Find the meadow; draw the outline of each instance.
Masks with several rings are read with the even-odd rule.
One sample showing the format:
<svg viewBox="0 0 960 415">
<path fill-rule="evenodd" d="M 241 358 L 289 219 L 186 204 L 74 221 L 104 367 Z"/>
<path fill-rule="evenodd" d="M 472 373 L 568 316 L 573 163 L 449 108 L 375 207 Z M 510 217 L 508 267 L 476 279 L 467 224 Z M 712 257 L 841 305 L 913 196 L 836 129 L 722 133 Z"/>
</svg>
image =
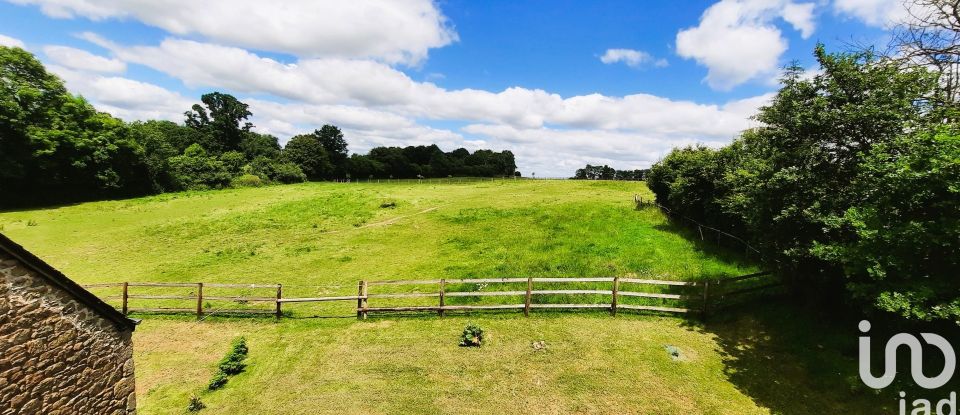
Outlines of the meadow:
<svg viewBox="0 0 960 415">
<path fill-rule="evenodd" d="M 856 387 L 856 336 L 814 311 L 779 299 L 748 304 L 708 320 L 636 313 L 538 311 L 526 319 L 519 313 L 375 315 L 358 322 L 351 304 L 284 306 L 291 319 L 245 318 L 214 315 L 198 323 L 190 316 L 133 315 L 143 319 L 134 336 L 140 414 L 183 414 L 190 396 L 197 393 L 207 406 L 202 413 L 556 413 L 739 414 L 874 413 L 897 402 Z M 623 275 L 689 281 L 747 274 L 760 268 L 738 255 L 706 244 L 671 223 L 657 210 L 634 210 L 632 195 L 653 196 L 642 182 L 496 180 L 461 183 L 317 183 L 185 193 L 0 213 L 2 231 L 82 284 L 127 281 L 282 283 L 285 296 L 355 294 L 358 280 L 552 276 L 585 277 Z M 204 391 L 218 360 L 237 336 L 245 336 L 250 347 L 249 367 L 217 392 Z M 481 325 L 489 337 L 479 350 L 457 347 L 457 337 L 468 321 Z M 667 352 L 668 346 L 680 351 L 677 357 Z"/>
</svg>

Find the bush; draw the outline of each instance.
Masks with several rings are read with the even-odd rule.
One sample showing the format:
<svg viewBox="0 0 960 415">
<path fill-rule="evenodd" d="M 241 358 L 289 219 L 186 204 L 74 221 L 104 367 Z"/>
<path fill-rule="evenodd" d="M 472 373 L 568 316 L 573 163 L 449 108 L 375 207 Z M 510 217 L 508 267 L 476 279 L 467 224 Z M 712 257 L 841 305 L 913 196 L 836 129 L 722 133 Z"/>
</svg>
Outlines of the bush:
<svg viewBox="0 0 960 415">
<path fill-rule="evenodd" d="M 207 407 L 203 404 L 199 397 L 195 395 L 191 395 L 189 403 L 187 409 L 190 412 L 197 412 Z"/>
<path fill-rule="evenodd" d="M 208 156 L 205 150 L 198 144 L 193 144 L 185 150 L 182 155 L 171 157 L 168 161 L 171 179 L 176 187 L 181 190 L 200 190 L 221 188 L 228 185 L 232 176 L 223 162 L 215 157 Z"/>
<path fill-rule="evenodd" d="M 306 181 L 307 177 L 298 165 L 290 162 L 273 162 L 272 167 L 274 174 L 270 178 L 275 181 L 286 184 L 293 183 L 298 183 Z"/>
<path fill-rule="evenodd" d="M 208 385 L 208 390 L 217 390 L 223 387 L 227 383 L 228 379 L 228 375 L 222 371 L 218 371 L 211 380 Z"/>
<path fill-rule="evenodd" d="M 264 185 L 263 179 L 262 181 L 260 177 L 250 174 L 245 174 L 234 178 L 231 182 L 231 187 L 260 187 Z"/>
<path fill-rule="evenodd" d="M 248 351 L 244 338 L 240 337 L 234 341 L 231 347 L 231 351 L 222 359 L 218 365 L 219 371 L 227 375 L 235 375 L 241 373 L 247 365 L 243 362 L 246 358 Z"/>
<path fill-rule="evenodd" d="M 248 348 L 243 337 L 239 337 L 233 341 L 230 352 L 218 363 L 218 371 L 211 380 L 207 389 L 214 390 L 222 388 L 227 382 L 229 376 L 235 375 L 244 371 L 246 367 L 245 360 L 248 352 Z"/>
<path fill-rule="evenodd" d="M 484 333 L 483 329 L 476 325 L 471 323 L 466 326 L 461 334 L 459 346 L 464 347 L 480 347 L 483 341 Z"/>
<path fill-rule="evenodd" d="M 246 163 L 246 157 L 241 153 L 237 151 L 228 151 L 219 156 L 219 160 L 223 163 L 228 172 L 232 175 L 236 175 L 241 173 L 242 169 Z"/>
</svg>

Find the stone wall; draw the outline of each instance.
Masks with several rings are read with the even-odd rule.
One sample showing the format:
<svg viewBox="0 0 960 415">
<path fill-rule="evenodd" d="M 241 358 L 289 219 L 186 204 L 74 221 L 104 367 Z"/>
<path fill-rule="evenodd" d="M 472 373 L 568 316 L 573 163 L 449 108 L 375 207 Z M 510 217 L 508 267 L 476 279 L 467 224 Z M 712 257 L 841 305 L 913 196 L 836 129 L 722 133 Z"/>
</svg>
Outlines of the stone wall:
<svg viewBox="0 0 960 415">
<path fill-rule="evenodd" d="M 133 414 L 136 407 L 131 331 L 118 329 L 114 324 L 61 289 L 50 284 L 43 278 L 0 249 L 0 415 L 17 414 Z"/>
</svg>

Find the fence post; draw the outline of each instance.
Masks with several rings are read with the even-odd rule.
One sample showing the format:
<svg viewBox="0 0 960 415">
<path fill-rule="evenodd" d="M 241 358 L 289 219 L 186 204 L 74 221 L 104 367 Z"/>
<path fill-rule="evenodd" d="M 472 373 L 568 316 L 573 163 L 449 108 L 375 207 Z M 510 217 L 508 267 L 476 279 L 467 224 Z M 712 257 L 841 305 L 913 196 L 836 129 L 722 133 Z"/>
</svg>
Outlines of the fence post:
<svg viewBox="0 0 960 415">
<path fill-rule="evenodd" d="M 281 317 L 281 307 L 282 301 L 281 303 L 282 295 L 282 284 L 278 284 L 277 286 L 276 297 L 276 309 L 275 313 L 277 321 L 279 321 Z"/>
<path fill-rule="evenodd" d="M 358 281 L 358 287 L 357 310 L 357 318 L 362 320 L 363 316 L 363 308 L 364 286 L 364 281 Z"/>
<path fill-rule="evenodd" d="M 528 317 L 531 306 L 532 286 L 532 277 L 528 277 L 527 282 L 527 287 L 525 297 L 525 302 L 524 313 L 525 317 Z"/>
<path fill-rule="evenodd" d="M 440 281 L 439 304 L 440 308 L 438 311 L 439 317 L 443 317 L 445 313 L 444 311 L 445 301 L 445 279 L 441 279 Z"/>
<path fill-rule="evenodd" d="M 202 300 L 203 302 L 203 283 L 197 283 L 197 290 L 198 288 L 197 297 L 197 319 L 200 320 L 203 315 Z"/>
<path fill-rule="evenodd" d="M 698 225 L 698 230 L 701 237 L 702 242 L 703 241 L 705 240 L 702 229 L 702 226 Z"/>
<path fill-rule="evenodd" d="M 702 318 L 706 318 L 708 314 L 709 300 L 709 289 L 710 281 L 708 280 L 704 282 L 703 296 L 702 311 Z"/>
<path fill-rule="evenodd" d="M 129 314 L 128 313 L 128 282 L 123 282 L 122 285 L 122 313 L 125 315 Z"/>
<path fill-rule="evenodd" d="M 617 312 L 618 298 L 619 280 L 619 276 L 615 276 L 613 280 L 612 293 L 611 308 L 611 312 L 612 316 L 616 316 Z"/>
</svg>

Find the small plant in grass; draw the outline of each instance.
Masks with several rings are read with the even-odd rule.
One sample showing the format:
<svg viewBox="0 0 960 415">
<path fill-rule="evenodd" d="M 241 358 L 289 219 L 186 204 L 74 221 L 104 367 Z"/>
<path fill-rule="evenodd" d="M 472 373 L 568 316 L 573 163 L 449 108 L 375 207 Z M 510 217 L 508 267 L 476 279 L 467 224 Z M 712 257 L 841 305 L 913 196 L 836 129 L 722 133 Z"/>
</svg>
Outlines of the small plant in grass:
<svg viewBox="0 0 960 415">
<path fill-rule="evenodd" d="M 483 329 L 477 325 L 471 323 L 465 327 L 460 337 L 460 341 L 459 345 L 462 347 L 480 347 L 483 341 L 484 333 Z"/>
<path fill-rule="evenodd" d="M 208 390 L 217 390 L 223 387 L 227 383 L 228 379 L 228 375 L 222 371 L 218 371 L 211 380 L 208 385 Z"/>
<path fill-rule="evenodd" d="M 231 347 L 231 351 L 221 360 L 218 366 L 220 371 L 227 375 L 235 375 L 240 373 L 245 369 L 246 365 L 244 362 L 248 352 L 248 348 L 243 337 L 238 337 L 233 343 Z"/>
<path fill-rule="evenodd" d="M 26 225 L 29 226 L 37 226 L 38 224 L 35 220 L 31 219 L 27 221 Z"/>
<path fill-rule="evenodd" d="M 248 348 L 243 337 L 239 337 L 233 341 L 230 352 L 218 363 L 218 371 L 211 380 L 208 386 L 208 390 L 216 390 L 222 388 L 227 382 L 229 377 L 243 372 L 246 367 L 245 360 L 248 352 Z"/>
<path fill-rule="evenodd" d="M 198 396 L 192 395 L 188 404 L 187 409 L 190 412 L 196 412 L 201 410 L 207 407 L 202 402 Z"/>
</svg>

